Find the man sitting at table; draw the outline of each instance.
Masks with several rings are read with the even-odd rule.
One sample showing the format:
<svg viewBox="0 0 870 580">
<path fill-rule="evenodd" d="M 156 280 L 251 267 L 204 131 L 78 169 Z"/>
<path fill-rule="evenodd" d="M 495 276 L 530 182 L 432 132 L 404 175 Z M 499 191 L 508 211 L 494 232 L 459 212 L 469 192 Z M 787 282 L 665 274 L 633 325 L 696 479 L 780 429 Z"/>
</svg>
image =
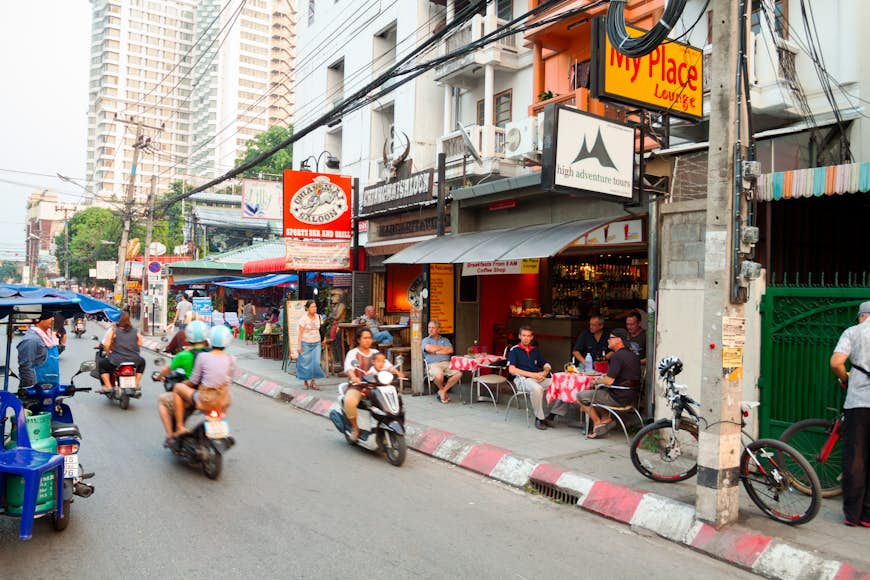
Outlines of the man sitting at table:
<svg viewBox="0 0 870 580">
<path fill-rule="evenodd" d="M 589 329 L 579 334 L 576 340 L 571 353 L 574 358 L 576 363 L 583 364 L 587 353 L 591 355 L 593 361 L 601 360 L 607 352 L 607 343 L 610 332 L 604 328 L 604 320 L 600 315 L 594 314 L 589 318 Z"/>
<path fill-rule="evenodd" d="M 532 344 L 534 334 L 531 327 L 523 325 L 519 329 L 519 335 L 520 343 L 511 348 L 508 353 L 508 372 L 515 376 L 514 383 L 517 388 L 529 393 L 535 416 L 535 428 L 542 430 L 546 430 L 548 426 L 552 426 L 556 415 L 564 415 L 567 410 L 567 405 L 558 400 L 551 409 L 551 413 L 545 417 L 543 408 L 544 392 L 552 380 L 546 376 L 550 373 L 551 365 L 543 357 L 537 347 Z"/>
<path fill-rule="evenodd" d="M 383 331 L 379 329 L 379 322 L 373 305 L 369 305 L 365 307 L 364 314 L 359 320 L 360 324 L 365 324 L 371 331 L 375 344 L 393 345 L 393 336 L 387 331 Z"/>
<path fill-rule="evenodd" d="M 437 395 L 440 401 L 445 404 L 449 402 L 448 392 L 460 381 L 462 374 L 457 370 L 450 369 L 450 360 L 453 350 L 450 340 L 440 335 L 440 321 L 433 319 L 428 322 L 428 336 L 422 340 L 423 357 L 427 365 L 430 380 L 434 382 L 438 389 Z M 444 381 L 445 375 L 448 379 L 445 385 Z"/>
<path fill-rule="evenodd" d="M 626 329 L 614 329 L 610 334 L 608 341 L 608 346 L 613 353 L 610 359 L 608 372 L 606 376 L 599 377 L 595 381 L 596 390 L 590 390 L 582 391 L 578 396 L 581 410 L 587 412 L 593 423 L 593 433 L 588 436 L 593 439 L 604 437 L 614 421 L 609 415 L 601 417 L 595 407 L 591 406 L 592 401 L 603 405 L 615 407 L 623 407 L 636 405 L 638 401 L 638 394 L 641 384 L 641 365 L 640 358 L 626 346 L 631 337 Z M 630 390 L 606 388 L 611 385 L 630 388 Z"/>
</svg>

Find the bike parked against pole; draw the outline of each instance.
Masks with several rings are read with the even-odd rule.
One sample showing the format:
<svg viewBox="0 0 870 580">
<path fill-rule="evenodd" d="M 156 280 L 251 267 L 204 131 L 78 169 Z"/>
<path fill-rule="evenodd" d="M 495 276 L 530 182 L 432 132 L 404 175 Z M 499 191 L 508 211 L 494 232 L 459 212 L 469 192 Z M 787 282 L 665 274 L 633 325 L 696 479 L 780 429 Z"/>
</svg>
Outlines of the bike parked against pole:
<svg viewBox="0 0 870 580">
<path fill-rule="evenodd" d="M 741 427 L 743 448 L 739 464 L 739 477 L 750 498 L 767 515 L 773 519 L 791 525 L 803 524 L 812 520 L 817 514 L 821 504 L 821 486 L 814 470 L 803 456 L 792 447 L 778 440 L 768 439 L 754 440 L 745 430 L 745 419 L 753 408 L 758 407 L 758 402 L 744 402 L 742 406 Z M 661 419 L 642 428 L 631 441 L 630 452 L 633 465 L 643 475 L 657 482 L 673 483 L 685 480 L 696 474 L 698 467 L 698 433 L 701 422 L 710 427 L 696 411 L 701 406 L 688 395 L 686 385 L 675 385 L 675 376 L 682 371 L 683 363 L 677 357 L 666 357 L 659 362 L 658 372 L 665 385 L 663 395 L 672 411 L 672 417 Z M 802 487 L 810 493 L 804 494 Z"/>
</svg>

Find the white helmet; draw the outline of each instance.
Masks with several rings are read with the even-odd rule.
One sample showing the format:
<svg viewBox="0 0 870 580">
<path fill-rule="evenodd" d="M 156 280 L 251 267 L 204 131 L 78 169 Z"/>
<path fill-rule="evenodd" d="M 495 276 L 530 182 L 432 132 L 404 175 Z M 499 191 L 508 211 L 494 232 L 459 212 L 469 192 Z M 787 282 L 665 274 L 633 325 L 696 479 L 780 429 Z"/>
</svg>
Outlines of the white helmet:
<svg viewBox="0 0 870 580">
<path fill-rule="evenodd" d="M 230 345 L 233 339 L 233 334 L 231 330 L 224 325 L 217 325 L 212 328 L 210 333 L 209 340 L 210 343 L 213 348 L 225 348 Z"/>
<path fill-rule="evenodd" d="M 209 330 L 207 325 L 202 321 L 198 320 L 194 320 L 187 324 L 184 329 L 186 341 L 191 344 L 205 342 L 207 338 Z"/>
</svg>

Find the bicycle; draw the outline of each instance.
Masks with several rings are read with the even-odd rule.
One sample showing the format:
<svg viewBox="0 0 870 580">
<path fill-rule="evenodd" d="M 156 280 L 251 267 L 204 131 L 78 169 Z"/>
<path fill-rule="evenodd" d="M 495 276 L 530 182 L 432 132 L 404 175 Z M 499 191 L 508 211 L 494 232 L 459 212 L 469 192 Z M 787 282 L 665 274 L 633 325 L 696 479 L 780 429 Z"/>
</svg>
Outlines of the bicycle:
<svg viewBox="0 0 870 580">
<path fill-rule="evenodd" d="M 821 502 L 821 486 L 815 472 L 803 455 L 782 441 L 770 439 L 754 439 L 745 432 L 745 419 L 758 403 L 744 402 L 741 420 L 741 443 L 743 447 L 739 465 L 739 477 L 750 498 L 765 514 L 777 521 L 792 525 L 799 525 L 810 521 L 817 515 Z M 686 393 L 687 386 L 675 384 L 675 376 L 683 370 L 682 362 L 677 357 L 666 357 L 657 365 L 659 375 L 664 382 L 664 396 L 672 411 L 672 417 L 661 419 L 642 428 L 635 436 L 630 445 L 630 453 L 633 466 L 643 475 L 657 482 L 674 483 L 688 479 L 697 473 L 698 441 L 699 428 L 703 420 L 695 410 L 701 406 Z M 807 482 L 803 486 L 809 493 L 803 493 L 797 482 Z"/>
<path fill-rule="evenodd" d="M 832 420 L 817 418 L 808 419 L 796 422 L 782 433 L 780 440 L 792 446 L 805 458 L 815 471 L 820 481 L 822 498 L 830 498 L 842 494 L 842 447 L 840 443 L 844 415 L 842 411 Z M 805 493 L 809 493 L 809 486 L 801 481 L 795 481 L 793 485 Z M 828 410 L 836 413 L 838 409 L 828 408 Z"/>
</svg>

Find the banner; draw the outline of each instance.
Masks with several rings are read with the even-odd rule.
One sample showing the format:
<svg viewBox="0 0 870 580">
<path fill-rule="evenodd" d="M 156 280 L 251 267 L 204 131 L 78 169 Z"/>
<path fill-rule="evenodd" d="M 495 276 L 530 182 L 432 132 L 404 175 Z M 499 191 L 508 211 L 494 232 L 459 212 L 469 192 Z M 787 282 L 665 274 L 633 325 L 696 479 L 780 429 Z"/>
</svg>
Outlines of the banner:
<svg viewBox="0 0 870 580">
<path fill-rule="evenodd" d="M 571 245 L 577 246 L 590 245 L 604 245 L 634 243 L 639 243 L 643 241 L 643 231 L 642 220 L 627 220 L 607 224 L 589 232 L 582 236 Z"/>
<path fill-rule="evenodd" d="M 539 271 L 539 259 L 533 258 L 531 259 L 524 259 L 500 261 L 476 262 L 471 262 L 463 264 L 462 276 L 505 274 L 537 274 Z"/>
<path fill-rule="evenodd" d="M 283 185 L 283 216 L 284 238 L 313 238 L 350 240 L 352 234 L 350 209 L 352 182 L 351 177 L 334 174 L 324 174 L 302 171 L 285 170 Z"/>
<path fill-rule="evenodd" d="M 445 334 L 452 334 L 454 330 L 454 269 L 453 264 L 430 264 L 430 290 L 429 294 L 430 302 L 430 319 L 438 320 L 441 326 L 441 332 Z"/>
<path fill-rule="evenodd" d="M 242 213 L 244 218 L 275 220 L 282 220 L 283 190 L 282 182 L 261 180 L 245 179 L 242 185 Z"/>
<path fill-rule="evenodd" d="M 192 306 L 195 319 L 200 320 L 210 325 L 212 317 L 212 301 L 210 297 L 192 297 Z"/>
<path fill-rule="evenodd" d="M 298 356 L 299 334 L 299 321 L 302 316 L 306 314 L 305 305 L 305 301 L 286 301 L 285 306 L 286 328 L 288 339 L 288 351 L 292 357 Z"/>
<path fill-rule="evenodd" d="M 114 280 L 117 276 L 117 261 L 96 261 L 96 272 L 95 279 Z"/>
<path fill-rule="evenodd" d="M 141 280 L 143 275 L 143 264 L 140 262 L 130 262 L 130 269 L 129 278 L 133 280 Z"/>
<path fill-rule="evenodd" d="M 344 241 L 327 242 L 322 241 L 286 239 L 285 270 L 318 271 L 350 270 L 350 241 Z"/>
</svg>

